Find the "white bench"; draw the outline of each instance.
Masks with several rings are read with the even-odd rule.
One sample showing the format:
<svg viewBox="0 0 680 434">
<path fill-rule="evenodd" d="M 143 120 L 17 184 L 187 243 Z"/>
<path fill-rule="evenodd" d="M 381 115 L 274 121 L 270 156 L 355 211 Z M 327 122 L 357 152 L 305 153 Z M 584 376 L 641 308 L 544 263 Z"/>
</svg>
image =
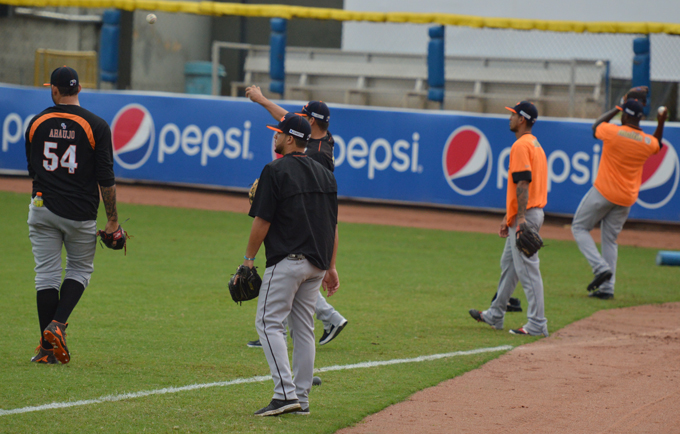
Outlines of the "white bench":
<svg viewBox="0 0 680 434">
<path fill-rule="evenodd" d="M 593 117 L 599 115 L 605 103 L 605 68 L 602 63 L 591 60 L 567 60 L 513 59 L 451 56 L 446 58 L 445 78 L 446 82 L 444 109 L 503 113 L 503 107 L 522 99 L 529 99 L 537 104 L 541 115 L 554 116 Z M 400 107 L 434 107 L 439 105 L 427 100 L 427 59 L 425 55 L 415 55 L 351 52 L 334 49 L 324 49 L 289 47 L 286 53 L 285 99 L 316 100 L 352 104 Z M 231 83 L 231 96 L 238 96 L 240 90 L 252 84 L 259 84 L 268 95 L 269 75 L 269 46 L 249 46 L 244 68 L 244 81 Z"/>
</svg>

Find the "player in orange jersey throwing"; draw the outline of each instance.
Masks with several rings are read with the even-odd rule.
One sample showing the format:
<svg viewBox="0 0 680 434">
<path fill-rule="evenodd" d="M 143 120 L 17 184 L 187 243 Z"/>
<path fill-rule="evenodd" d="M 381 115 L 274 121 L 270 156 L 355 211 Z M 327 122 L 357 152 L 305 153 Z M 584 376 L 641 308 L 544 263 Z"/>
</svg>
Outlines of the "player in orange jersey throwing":
<svg viewBox="0 0 680 434">
<path fill-rule="evenodd" d="M 510 334 L 548 336 L 547 320 L 544 311 L 543 285 L 539 265 L 538 252 L 527 258 L 516 246 L 516 235 L 519 225 L 525 223 L 538 233 L 543 223 L 544 217 L 543 209 L 547 203 L 547 162 L 545 153 L 537 139 L 531 132 L 538 115 L 536 107 L 531 102 L 523 101 L 512 108 L 505 107 L 512 112 L 510 119 L 510 130 L 515 133 L 516 139 L 511 148 L 509 160 L 506 213 L 500 226 L 499 236 L 506 239 L 505 247 L 501 257 L 501 274 L 496 297 L 488 310 L 481 312 L 472 308 L 469 312 L 472 317 L 479 322 L 484 322 L 499 330 L 503 329 L 505 315 L 509 299 L 520 281 L 528 301 L 527 324 L 517 329 L 510 330 Z"/>
<path fill-rule="evenodd" d="M 574 216 L 572 224 L 572 232 L 579 248 L 592 268 L 594 278 L 587 288 L 590 297 L 605 299 L 613 299 L 618 250 L 617 239 L 628 216 L 631 206 L 636 202 L 641 184 L 643 165 L 650 156 L 660 151 L 664 124 L 668 116 L 667 109 L 657 115 L 658 125 L 654 135 L 645 134 L 640 128 L 639 123 L 643 115 L 643 103 L 634 99 L 627 99 L 624 104 L 604 113 L 592 126 L 595 138 L 604 141 L 600 164 L 594 184 L 582 200 Z M 601 221 L 601 255 L 589 232 Z M 621 110 L 621 126 L 608 123 Z"/>
</svg>

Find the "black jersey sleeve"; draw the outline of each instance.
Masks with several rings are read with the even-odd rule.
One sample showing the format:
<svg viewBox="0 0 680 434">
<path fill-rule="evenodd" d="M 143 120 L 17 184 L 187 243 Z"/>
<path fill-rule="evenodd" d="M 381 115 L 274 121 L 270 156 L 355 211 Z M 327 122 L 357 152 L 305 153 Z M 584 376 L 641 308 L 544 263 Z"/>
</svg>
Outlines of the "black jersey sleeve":
<svg viewBox="0 0 680 434">
<path fill-rule="evenodd" d="M 259 178 L 257 190 L 249 213 L 250 217 L 259 217 L 271 223 L 276 213 L 279 194 L 279 187 L 276 181 L 274 170 L 269 163 L 263 169 Z"/>
<path fill-rule="evenodd" d="M 105 187 L 110 187 L 115 184 L 115 177 L 113 169 L 113 160 L 112 143 L 110 127 L 107 125 L 105 121 L 101 120 L 101 122 L 97 127 L 97 136 L 95 139 L 95 175 L 100 186 Z"/>
<path fill-rule="evenodd" d="M 530 171 L 524 171 L 520 172 L 513 172 L 512 174 L 513 182 L 517 184 L 521 181 L 525 181 L 532 182 L 532 172 Z"/>
<path fill-rule="evenodd" d="M 29 175 L 33 180 L 35 178 L 36 174 L 32 167 L 31 162 L 31 149 L 30 134 L 30 130 L 32 125 L 35 120 L 35 116 L 29 123 L 28 127 L 26 128 L 25 137 L 25 147 L 27 162 L 27 167 Z"/>
</svg>

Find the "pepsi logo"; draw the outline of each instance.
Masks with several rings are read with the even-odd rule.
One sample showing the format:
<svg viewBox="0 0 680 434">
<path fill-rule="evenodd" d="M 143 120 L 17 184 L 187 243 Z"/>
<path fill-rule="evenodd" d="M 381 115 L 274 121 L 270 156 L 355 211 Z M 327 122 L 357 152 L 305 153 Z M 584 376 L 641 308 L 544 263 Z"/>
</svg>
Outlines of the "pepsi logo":
<svg viewBox="0 0 680 434">
<path fill-rule="evenodd" d="M 141 105 L 132 103 L 125 106 L 118 111 L 114 118 L 111 126 L 112 134 L 113 155 L 116 162 L 124 168 L 131 170 L 139 168 L 147 161 L 151 154 L 154 146 L 155 129 L 153 120 L 151 115 L 145 107 Z"/>
<path fill-rule="evenodd" d="M 465 196 L 471 196 L 482 190 L 488 181 L 492 170 L 492 154 L 489 142 L 485 135 L 478 129 L 472 126 L 462 126 L 455 130 L 448 138 L 445 145 L 442 159 L 444 175 L 451 188 L 458 193 Z"/>
<path fill-rule="evenodd" d="M 664 145 L 658 154 L 653 155 L 648 159 L 643 167 L 641 186 L 637 202 L 641 206 L 648 209 L 656 209 L 662 207 L 672 199 L 677 189 L 680 177 L 680 165 L 677 152 L 668 140 L 662 139 Z"/>
</svg>

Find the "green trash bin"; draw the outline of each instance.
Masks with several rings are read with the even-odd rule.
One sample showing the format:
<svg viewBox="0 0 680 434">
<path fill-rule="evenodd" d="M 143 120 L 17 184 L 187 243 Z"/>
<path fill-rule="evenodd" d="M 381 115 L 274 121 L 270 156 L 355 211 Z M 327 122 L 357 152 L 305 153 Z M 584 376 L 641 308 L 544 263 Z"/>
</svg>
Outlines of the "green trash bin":
<svg viewBox="0 0 680 434">
<path fill-rule="evenodd" d="M 195 94 L 212 95 L 212 63 L 208 61 L 195 61 L 185 63 L 185 92 L 188 94 Z M 221 94 L 221 81 L 226 75 L 225 67 L 219 63 L 218 68 L 217 96 Z"/>
</svg>

